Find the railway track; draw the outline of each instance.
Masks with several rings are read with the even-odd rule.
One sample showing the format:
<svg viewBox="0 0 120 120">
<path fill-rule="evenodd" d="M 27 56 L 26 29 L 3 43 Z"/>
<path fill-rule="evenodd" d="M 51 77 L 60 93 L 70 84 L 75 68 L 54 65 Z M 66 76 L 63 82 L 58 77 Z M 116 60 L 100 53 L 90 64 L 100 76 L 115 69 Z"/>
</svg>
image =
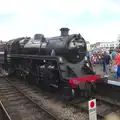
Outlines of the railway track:
<svg viewBox="0 0 120 120">
<path fill-rule="evenodd" d="M 116 114 L 120 115 L 120 104 L 118 103 L 116 103 L 108 98 L 102 97 L 98 95 L 97 95 L 92 98 L 96 98 L 97 100 L 97 115 L 98 119 L 102 119 L 107 115 L 111 113 L 118 113 Z M 12 81 L 12 83 L 16 84 L 19 88 L 31 98 L 35 101 L 40 105 L 41 104 L 42 106 L 42 103 L 36 96 L 31 93 L 35 92 L 37 95 L 37 93 L 39 94 L 41 92 L 40 89 L 35 88 L 35 90 L 33 85 L 31 88 L 31 85 L 25 85 L 26 82 L 22 81 L 24 82 L 18 81 L 20 82 L 16 81 Z M 72 101 L 63 101 L 63 104 L 64 102 L 66 106 L 71 106 L 77 109 L 76 110 L 74 113 L 75 114 L 82 112 L 83 112 L 88 114 L 88 99 L 86 98 L 81 99 L 80 97 L 80 99 L 76 99 Z M 56 95 L 55 94 L 47 93 L 43 95 L 47 98 L 45 99 L 52 99 L 54 96 L 54 99 Z M 56 99 L 57 103 L 58 102 L 57 100 L 59 99 Z"/>
<path fill-rule="evenodd" d="M 63 114 L 67 114 L 65 116 L 67 117 L 63 118 L 65 117 L 62 117 L 63 120 L 74 120 L 79 118 L 79 120 L 88 120 L 88 114 L 85 112 L 80 113 L 82 112 L 80 112 L 75 114 L 76 108 L 73 108 L 73 106 L 70 106 L 66 107 L 65 102 L 61 98 L 59 94 L 51 93 L 47 92 L 43 92 L 42 90 L 37 87 L 36 86 L 27 84 L 26 81 L 20 81 L 20 79 L 16 80 L 16 78 L 12 78 L 9 80 L 12 80 L 12 84 L 13 83 L 17 86 L 25 93 L 31 98 L 35 100 L 33 101 L 35 101 L 42 106 L 43 106 L 50 110 L 51 111 L 52 110 L 57 114 L 57 117 L 58 115 L 61 120 L 61 115 Z M 48 107 L 46 107 L 49 102 L 47 101 L 52 101 L 50 102 L 54 105 L 50 108 L 52 109 L 49 109 Z M 70 117 L 68 117 L 67 112 L 71 111 L 71 109 L 73 109 L 72 112 L 73 110 L 72 115 L 70 112 Z M 57 108 L 58 110 L 58 107 L 60 107 L 59 110 L 60 108 L 61 112 L 59 115 Z M 57 106 L 56 104 L 57 102 Z"/>
<path fill-rule="evenodd" d="M 98 119 L 102 119 L 107 115 L 111 113 L 116 113 L 117 110 L 117 114 L 119 114 L 120 116 L 120 110 L 119 112 L 120 106 L 120 104 L 113 103 L 115 102 L 113 101 L 108 98 L 105 99 L 105 98 L 98 95 L 97 94 L 94 98 L 93 96 L 93 100 L 95 97 L 97 100 L 97 115 Z M 66 107 L 70 105 L 71 106 L 75 107 L 76 109 L 77 110 L 73 113 L 84 112 L 88 113 L 88 98 L 79 98 L 81 99 L 76 99 L 72 101 L 63 101 L 66 105 Z M 29 93 L 28 91 L 28 87 L 22 84 L 25 84 L 21 82 L 19 83 L 19 87 L 21 83 L 22 86 L 21 89 L 26 92 Z M 46 98 L 49 99 L 51 99 L 53 96 L 50 94 L 46 94 Z M 35 92 L 38 92 L 39 90 L 38 91 L 34 89 Z M 56 102 L 58 100 L 57 98 Z M 35 99 L 37 100 L 36 97 Z M 17 83 L 18 85 L 18 82 Z"/>
<path fill-rule="evenodd" d="M 35 101 L 22 91 L 6 78 L 1 78 L 0 81 L 0 99 L 2 102 L 6 111 L 9 116 L 9 120 L 57 120 L 59 119 L 54 116 L 55 115 L 46 110 L 35 102 Z"/>
</svg>

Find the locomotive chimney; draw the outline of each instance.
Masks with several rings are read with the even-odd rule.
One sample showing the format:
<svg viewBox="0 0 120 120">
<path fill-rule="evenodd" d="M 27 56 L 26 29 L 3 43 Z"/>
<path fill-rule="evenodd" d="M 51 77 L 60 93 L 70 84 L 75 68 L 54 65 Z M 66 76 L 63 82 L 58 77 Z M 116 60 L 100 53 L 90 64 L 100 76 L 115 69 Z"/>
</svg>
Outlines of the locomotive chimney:
<svg viewBox="0 0 120 120">
<path fill-rule="evenodd" d="M 69 34 L 69 30 L 71 29 L 66 28 L 62 28 L 60 29 L 61 33 L 61 36 L 68 36 Z"/>
</svg>

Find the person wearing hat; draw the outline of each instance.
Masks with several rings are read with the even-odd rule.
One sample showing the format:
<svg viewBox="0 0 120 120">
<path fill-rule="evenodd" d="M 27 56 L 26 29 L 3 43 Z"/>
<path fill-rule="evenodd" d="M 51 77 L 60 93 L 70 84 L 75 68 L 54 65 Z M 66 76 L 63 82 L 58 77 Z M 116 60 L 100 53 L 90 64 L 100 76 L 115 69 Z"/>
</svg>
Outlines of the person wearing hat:
<svg viewBox="0 0 120 120">
<path fill-rule="evenodd" d="M 111 56 L 113 61 L 115 59 L 116 55 L 116 51 L 114 51 L 116 50 L 112 51 Z"/>
</svg>

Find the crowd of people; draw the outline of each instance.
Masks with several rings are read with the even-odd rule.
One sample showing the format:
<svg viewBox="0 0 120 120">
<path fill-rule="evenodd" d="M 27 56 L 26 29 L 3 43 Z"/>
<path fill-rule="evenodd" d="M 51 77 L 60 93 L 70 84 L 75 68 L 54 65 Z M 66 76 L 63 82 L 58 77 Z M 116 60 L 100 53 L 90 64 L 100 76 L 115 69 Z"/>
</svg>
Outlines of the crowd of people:
<svg viewBox="0 0 120 120">
<path fill-rule="evenodd" d="M 114 73 L 114 80 L 120 80 L 120 49 L 118 50 L 103 51 L 101 52 L 89 53 L 90 58 L 93 65 L 95 66 L 97 64 L 101 64 L 103 67 L 104 76 L 107 77 L 109 76 L 109 71 L 110 71 Z"/>
</svg>

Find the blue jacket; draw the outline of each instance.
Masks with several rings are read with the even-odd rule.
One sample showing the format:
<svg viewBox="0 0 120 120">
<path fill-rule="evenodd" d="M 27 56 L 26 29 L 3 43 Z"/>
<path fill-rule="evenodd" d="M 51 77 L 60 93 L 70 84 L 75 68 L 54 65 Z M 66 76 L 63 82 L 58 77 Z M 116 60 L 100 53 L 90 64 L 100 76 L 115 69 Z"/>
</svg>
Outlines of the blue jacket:
<svg viewBox="0 0 120 120">
<path fill-rule="evenodd" d="M 104 55 L 103 58 L 103 64 L 108 64 L 106 65 L 110 64 L 110 56 L 108 55 Z"/>
<path fill-rule="evenodd" d="M 112 57 L 111 55 L 112 59 L 113 60 L 114 60 L 116 56 L 116 52 L 112 52 Z"/>
</svg>

